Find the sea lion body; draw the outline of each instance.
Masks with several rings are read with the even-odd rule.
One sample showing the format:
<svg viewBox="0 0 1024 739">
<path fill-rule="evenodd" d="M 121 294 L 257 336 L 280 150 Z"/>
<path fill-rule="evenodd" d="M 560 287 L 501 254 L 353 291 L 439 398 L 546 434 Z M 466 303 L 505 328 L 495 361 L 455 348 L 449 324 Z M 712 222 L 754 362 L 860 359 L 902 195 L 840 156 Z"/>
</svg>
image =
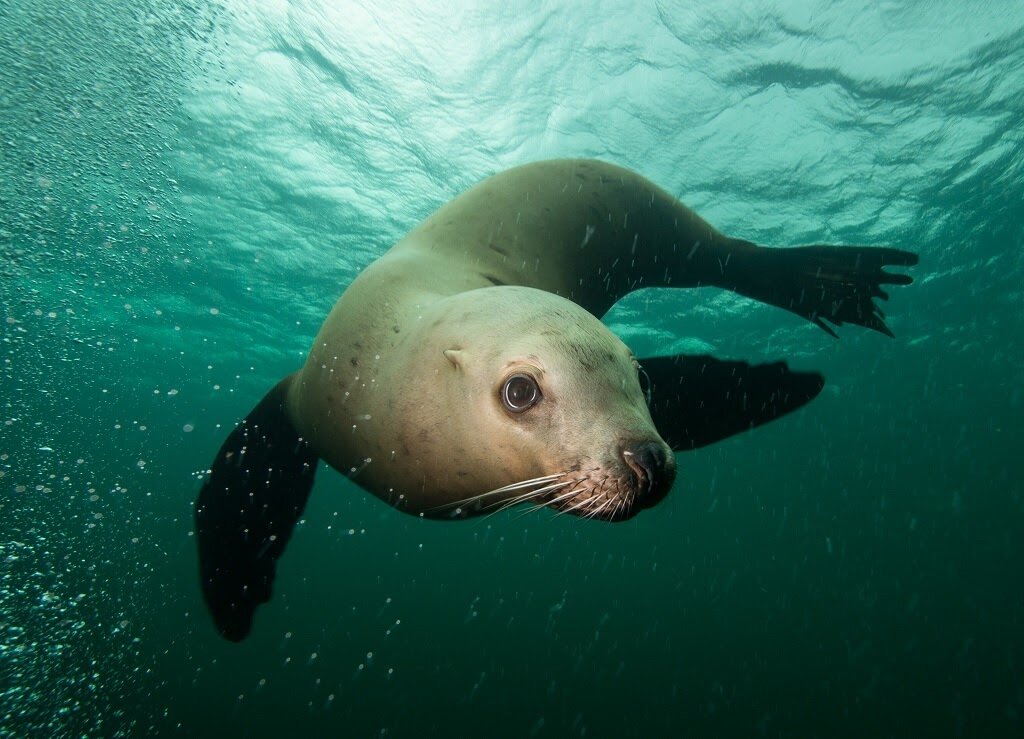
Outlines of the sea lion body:
<svg viewBox="0 0 1024 739">
<path fill-rule="evenodd" d="M 489 178 L 446 204 L 366 269 L 346 290 L 323 323 L 302 370 L 275 386 L 225 441 L 196 502 L 203 593 L 223 636 L 237 641 L 248 633 L 256 606 L 269 599 L 276 563 L 305 505 L 319 457 L 401 511 L 432 517 L 464 517 L 522 502 L 610 522 L 624 520 L 664 498 L 675 476 L 674 456 L 779 417 L 811 400 L 823 386 L 820 374 L 791 372 L 783 363 L 759 365 L 688 356 L 637 358 L 597 318 L 628 292 L 643 287 L 718 286 L 800 314 L 834 335 L 825 321 L 856 323 L 892 336 L 873 300 L 886 297 L 881 284 L 908 284 L 911 278 L 882 271 L 882 266 L 915 264 L 915 255 L 889 248 L 816 246 L 774 250 L 724 236 L 648 179 L 621 167 L 590 160 L 556 160 L 517 167 Z"/>
<path fill-rule="evenodd" d="M 631 469 L 621 451 L 646 444 L 655 446 L 668 484 L 675 470 L 670 448 L 657 433 L 638 382 L 636 361 L 626 346 L 597 319 L 630 283 L 610 288 L 608 278 L 622 254 L 615 248 L 637 207 L 667 215 L 679 204 L 630 171 L 586 161 L 562 160 L 514 169 L 483 182 L 446 205 L 370 266 L 347 289 L 322 325 L 304 367 L 289 391 L 291 421 L 324 460 L 382 498 L 406 511 L 428 515 L 470 515 L 523 493 L 517 488 L 465 506 L 447 506 L 516 482 L 569 471 L 619 480 L 627 498 Z M 543 402 L 526 417 L 505 413 L 498 396 L 502 376 L 530 368 L 543 380 Z M 686 236 L 710 245 L 725 238 L 688 211 Z M 631 259 L 637 282 L 649 267 L 642 262 L 651 246 L 638 243 Z M 617 517 L 628 517 L 637 509 L 632 505 L 617 506 Z M 569 495 L 557 507 L 564 510 L 582 502 Z M 617 177 L 615 188 L 601 181 Z"/>
</svg>

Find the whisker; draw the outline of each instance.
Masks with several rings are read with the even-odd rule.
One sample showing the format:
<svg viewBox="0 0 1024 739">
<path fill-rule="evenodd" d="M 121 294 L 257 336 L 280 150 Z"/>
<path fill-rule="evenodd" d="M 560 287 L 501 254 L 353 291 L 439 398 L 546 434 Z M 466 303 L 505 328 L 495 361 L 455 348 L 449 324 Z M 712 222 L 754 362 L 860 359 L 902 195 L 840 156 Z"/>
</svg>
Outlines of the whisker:
<svg viewBox="0 0 1024 739">
<path fill-rule="evenodd" d="M 568 474 L 566 471 L 560 473 L 547 475 L 510 484 L 479 494 L 463 499 L 449 502 L 427 509 L 428 511 L 432 511 L 462 506 L 490 496 L 522 489 L 536 485 L 552 482 Z"/>
<path fill-rule="evenodd" d="M 536 506 L 537 509 L 544 507 L 552 507 L 566 499 L 570 498 L 577 494 L 577 490 L 574 485 L 571 489 L 555 498 L 551 500 Z"/>
<path fill-rule="evenodd" d="M 518 482 L 509 484 L 496 489 L 490 492 L 507 491 L 522 488 L 533 484 L 537 484 L 545 482 L 549 482 L 565 476 L 568 472 L 560 472 Z"/>
<path fill-rule="evenodd" d="M 615 504 L 615 498 L 607 498 L 588 515 L 587 518 L 593 519 L 604 513 L 607 509 Z"/>
<path fill-rule="evenodd" d="M 561 489 L 570 484 L 569 480 L 564 482 L 555 483 L 545 486 L 539 489 L 528 492 L 514 497 L 501 502 L 502 508 L 508 507 L 541 495 Z"/>
<path fill-rule="evenodd" d="M 521 517 L 537 511 L 543 508 L 552 506 L 563 500 L 570 498 L 578 493 L 576 492 L 575 484 L 567 491 L 562 493 L 553 499 L 533 506 L 519 516 Z M 577 484 L 586 478 L 581 478 L 573 482 Z"/>
<path fill-rule="evenodd" d="M 539 484 L 551 482 L 565 476 L 566 472 L 553 474 L 542 476 L 513 483 L 470 497 L 462 501 L 456 501 L 460 503 L 471 501 L 489 495 L 513 491 Z"/>
<path fill-rule="evenodd" d="M 484 520 L 516 504 L 525 502 L 549 492 L 551 487 L 547 486 L 538 490 L 525 493 L 506 500 L 496 501 L 486 505 L 483 509 L 493 508 L 482 520 Z M 558 484 L 559 487 L 567 483 Z"/>
<path fill-rule="evenodd" d="M 495 510 L 487 514 L 481 521 L 482 521 L 515 505 L 551 492 L 559 490 L 564 487 L 571 484 L 571 480 L 559 483 L 555 483 L 527 493 L 493 504 L 498 506 Z"/>
<path fill-rule="evenodd" d="M 592 498 L 587 498 L 576 504 L 557 513 L 556 517 L 569 513 L 573 512 L 577 510 L 582 507 L 584 507 L 591 502 Z"/>
</svg>

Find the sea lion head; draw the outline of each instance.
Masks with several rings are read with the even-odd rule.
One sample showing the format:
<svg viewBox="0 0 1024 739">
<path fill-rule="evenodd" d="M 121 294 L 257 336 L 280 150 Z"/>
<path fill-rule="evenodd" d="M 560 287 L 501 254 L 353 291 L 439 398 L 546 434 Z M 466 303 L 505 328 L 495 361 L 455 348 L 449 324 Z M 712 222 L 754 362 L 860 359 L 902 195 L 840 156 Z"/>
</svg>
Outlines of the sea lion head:
<svg viewBox="0 0 1024 739">
<path fill-rule="evenodd" d="M 441 517 L 464 517 L 523 502 L 606 521 L 622 521 L 663 499 L 673 482 L 676 468 L 672 451 L 655 429 L 642 386 L 639 365 L 625 344 L 595 317 L 568 299 L 532 288 L 505 286 L 476 289 L 445 298 L 425 310 L 405 352 L 403 397 L 396 399 L 396 418 L 402 419 L 398 445 L 410 455 L 401 462 L 410 472 L 404 497 L 407 511 Z"/>
</svg>

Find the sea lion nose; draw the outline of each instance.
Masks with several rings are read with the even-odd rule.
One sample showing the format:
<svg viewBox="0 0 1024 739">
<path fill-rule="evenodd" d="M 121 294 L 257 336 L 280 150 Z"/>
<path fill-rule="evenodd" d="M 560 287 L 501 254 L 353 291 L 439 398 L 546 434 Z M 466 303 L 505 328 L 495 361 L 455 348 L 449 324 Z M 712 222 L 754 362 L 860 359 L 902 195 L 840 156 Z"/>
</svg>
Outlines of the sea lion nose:
<svg viewBox="0 0 1024 739">
<path fill-rule="evenodd" d="M 676 472 L 674 456 L 663 443 L 652 442 L 626 445 L 622 450 L 622 456 L 637 479 L 638 501 L 645 507 L 653 506 L 665 497 L 672 485 Z"/>
</svg>

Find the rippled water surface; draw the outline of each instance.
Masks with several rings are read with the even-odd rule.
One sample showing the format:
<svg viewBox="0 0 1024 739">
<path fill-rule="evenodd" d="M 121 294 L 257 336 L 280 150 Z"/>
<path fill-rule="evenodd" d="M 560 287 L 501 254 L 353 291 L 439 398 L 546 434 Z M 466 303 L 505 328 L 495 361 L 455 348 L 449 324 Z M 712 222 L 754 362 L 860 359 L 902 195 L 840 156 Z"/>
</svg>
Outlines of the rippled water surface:
<svg viewBox="0 0 1024 739">
<path fill-rule="evenodd" d="M 1017 736 L 1024 730 L 1024 505 L 1021 476 L 1024 340 L 1024 6 L 1020 2 L 564 3 L 462 3 L 447 11 L 422 2 L 69 2 L 16 0 L 0 2 L 0 735 L 655 736 Z M 678 458 L 681 473 L 669 499 L 622 526 L 513 511 L 476 523 L 430 523 L 397 513 L 325 469 L 251 638 L 239 646 L 219 639 L 200 602 L 191 509 L 202 475 L 225 434 L 276 380 L 298 367 L 323 317 L 352 277 L 434 209 L 479 179 L 509 166 L 553 156 L 594 156 L 634 168 L 658 182 L 727 233 L 764 244 L 851 243 L 898 246 L 921 254 L 914 286 L 896 290 L 886 307 L 895 340 L 847 326 L 836 341 L 790 314 L 712 290 L 638 293 L 607 318 L 640 353 L 692 351 L 820 369 L 830 382 L 819 400 L 779 423 Z"/>
</svg>

